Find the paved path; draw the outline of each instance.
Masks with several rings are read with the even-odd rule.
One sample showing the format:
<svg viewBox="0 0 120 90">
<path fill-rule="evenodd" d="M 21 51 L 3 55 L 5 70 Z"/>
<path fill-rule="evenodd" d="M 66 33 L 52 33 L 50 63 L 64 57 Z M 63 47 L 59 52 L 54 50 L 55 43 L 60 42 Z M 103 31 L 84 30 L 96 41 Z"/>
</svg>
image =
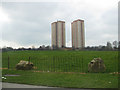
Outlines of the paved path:
<svg viewBox="0 0 120 90">
<path fill-rule="evenodd" d="M 54 87 L 40 86 L 30 85 L 20 84 L 10 83 L 2 82 L 2 88 L 6 89 L 4 88 L 8 89 L 6 88 L 31 88 L 33 90 L 32 88 L 35 88 L 33 89 L 37 88 L 52 88 L 49 90 L 52 90 L 53 87 L 54 89 L 53 90 L 56 88 L 58 87 Z M 57 90 L 95 90 L 93 89 L 78 89 L 64 88 L 60 88 Z M 38 90 L 39 89 L 37 89 L 37 90 Z"/>
<path fill-rule="evenodd" d="M 29 85 L 21 84 L 9 83 L 2 83 L 2 88 L 56 88 L 54 87 L 41 86 Z"/>
</svg>

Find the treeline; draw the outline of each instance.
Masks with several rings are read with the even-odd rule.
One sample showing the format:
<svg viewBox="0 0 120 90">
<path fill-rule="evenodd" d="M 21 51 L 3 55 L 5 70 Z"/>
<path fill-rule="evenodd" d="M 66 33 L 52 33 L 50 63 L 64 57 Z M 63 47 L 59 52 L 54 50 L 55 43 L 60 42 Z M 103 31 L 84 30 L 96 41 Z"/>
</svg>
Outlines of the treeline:
<svg viewBox="0 0 120 90">
<path fill-rule="evenodd" d="M 15 50 L 13 51 L 26 50 L 50 50 L 52 49 L 48 46 L 44 47 L 40 46 L 39 48 L 31 47 L 33 48 L 27 48 L 23 47 L 19 48 L 15 49 L 17 48 L 8 47 L 4 47 L 0 50 L 5 51 L 11 51 Z"/>
<path fill-rule="evenodd" d="M 26 48 L 22 47 L 22 48 L 15 49 L 11 47 L 7 47 L 0 49 L 4 52 L 5 51 L 14 51 L 27 50 L 77 50 L 90 51 L 115 51 L 120 50 L 120 47 L 116 48 L 117 47 L 110 48 L 106 46 L 100 46 L 102 47 L 96 46 L 90 46 L 92 47 L 88 46 L 82 49 L 75 49 L 68 47 L 61 48 L 57 49 L 52 49 L 49 47 L 41 48 L 43 47 L 39 48 Z"/>
<path fill-rule="evenodd" d="M 9 51 L 16 50 L 14 51 L 23 50 L 78 50 L 91 51 L 115 51 L 120 50 L 120 40 L 119 42 L 115 41 L 111 42 L 113 43 L 107 42 L 106 46 L 101 45 L 97 46 L 88 46 L 86 47 L 81 49 L 77 48 L 68 47 L 56 48 L 52 48 L 52 47 L 48 45 L 48 46 L 43 45 L 38 48 L 35 48 L 35 46 L 30 47 L 32 48 L 27 48 L 23 47 L 15 49 L 12 47 L 4 47 L 0 49 L 0 50 L 5 51 Z"/>
</svg>

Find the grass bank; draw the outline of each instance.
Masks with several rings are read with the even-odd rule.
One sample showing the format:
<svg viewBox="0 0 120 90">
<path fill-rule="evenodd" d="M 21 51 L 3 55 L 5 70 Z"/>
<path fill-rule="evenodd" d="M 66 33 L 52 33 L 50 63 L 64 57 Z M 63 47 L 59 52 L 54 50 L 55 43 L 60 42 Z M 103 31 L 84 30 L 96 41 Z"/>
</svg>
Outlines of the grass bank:
<svg viewBox="0 0 120 90">
<path fill-rule="evenodd" d="M 52 72 L 41 72 L 25 71 L 9 70 L 3 70 L 2 76 L 5 77 L 6 77 L 6 79 L 2 79 L 3 82 L 19 83 L 26 84 L 39 85 L 57 87 L 79 88 L 118 88 L 118 75 L 106 73 L 89 73 L 85 74 L 75 73 L 64 73 L 56 72 L 58 73 Z M 3 76 L 7 74 L 16 74 L 21 76 Z"/>
</svg>

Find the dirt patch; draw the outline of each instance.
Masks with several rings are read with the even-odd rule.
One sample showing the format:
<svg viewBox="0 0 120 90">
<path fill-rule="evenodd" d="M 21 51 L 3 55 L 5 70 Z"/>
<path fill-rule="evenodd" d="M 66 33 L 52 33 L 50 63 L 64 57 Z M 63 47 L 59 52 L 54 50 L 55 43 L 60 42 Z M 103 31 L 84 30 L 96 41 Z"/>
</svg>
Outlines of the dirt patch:
<svg viewBox="0 0 120 90">
<path fill-rule="evenodd" d="M 77 73 L 82 74 L 86 74 L 86 73 L 74 72 L 55 72 L 43 71 L 32 71 L 35 72 L 43 72 L 56 73 L 61 73 L 72 74 Z"/>
<path fill-rule="evenodd" d="M 0 68 L 0 70 L 7 69 L 9 68 Z"/>
<path fill-rule="evenodd" d="M 111 72 L 113 73 L 108 73 L 111 74 L 120 74 L 120 72 Z"/>
</svg>

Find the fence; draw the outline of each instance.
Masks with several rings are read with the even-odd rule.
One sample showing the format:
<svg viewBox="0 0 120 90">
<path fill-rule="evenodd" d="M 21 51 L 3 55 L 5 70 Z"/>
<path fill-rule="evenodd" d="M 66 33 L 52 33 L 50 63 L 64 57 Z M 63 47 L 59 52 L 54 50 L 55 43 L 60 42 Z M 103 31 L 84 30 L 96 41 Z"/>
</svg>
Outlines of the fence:
<svg viewBox="0 0 120 90">
<path fill-rule="evenodd" d="M 16 64 L 19 63 L 20 60 L 26 60 L 32 62 L 34 65 L 35 70 L 46 72 L 81 72 L 83 73 L 86 72 L 84 73 L 88 72 L 88 61 L 86 59 L 88 58 L 78 57 L 72 56 L 66 57 L 54 56 L 50 56 L 49 58 L 49 56 L 37 58 L 35 57 L 30 57 L 30 56 L 26 58 L 21 59 L 17 58 L 14 58 L 9 56 L 6 58 L 7 59 L 3 61 L 3 67 L 7 67 L 9 69 L 15 69 Z M 114 65 L 114 68 L 109 67 L 113 65 L 109 65 L 112 64 L 118 63 L 116 62 L 114 63 L 109 63 L 105 66 L 107 67 L 106 72 L 110 72 L 119 70 L 118 69 L 118 65 L 117 67 L 118 64 Z M 116 59 L 117 59 L 117 57 L 113 57 L 111 58 L 107 58 L 108 60 L 113 59 L 111 60 Z M 91 59 L 89 60 L 91 60 L 95 57 L 91 57 Z"/>
</svg>

